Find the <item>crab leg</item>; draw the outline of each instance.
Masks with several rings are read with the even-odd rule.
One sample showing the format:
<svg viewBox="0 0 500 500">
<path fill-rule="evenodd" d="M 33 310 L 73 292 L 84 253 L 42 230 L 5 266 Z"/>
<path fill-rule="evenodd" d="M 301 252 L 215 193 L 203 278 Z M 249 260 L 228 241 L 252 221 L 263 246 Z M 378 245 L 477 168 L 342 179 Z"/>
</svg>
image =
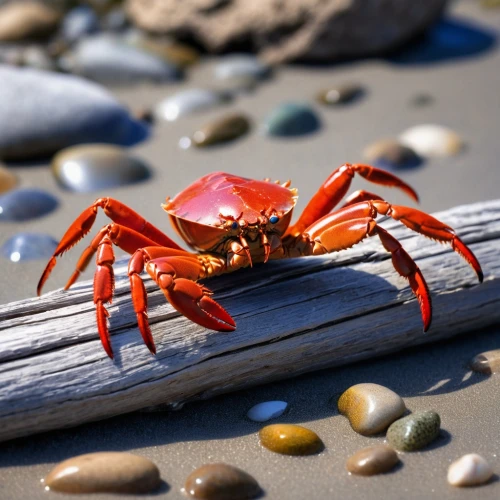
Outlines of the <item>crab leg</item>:
<svg viewBox="0 0 500 500">
<path fill-rule="evenodd" d="M 207 276 L 206 271 L 197 257 L 189 254 L 175 255 L 176 251 L 171 249 L 160 247 L 148 247 L 138 249 L 131 258 L 129 263 L 128 274 L 130 278 L 133 302 L 141 334 L 150 351 L 154 354 L 156 351 L 147 316 L 147 295 L 140 273 L 145 269 L 159 286 L 172 306 L 189 319 L 205 327 L 220 331 L 233 331 L 236 325 L 230 315 L 216 302 L 210 296 L 212 292 L 194 281 Z M 205 256 L 218 261 L 213 263 L 214 267 L 224 266 L 218 257 Z"/>
<path fill-rule="evenodd" d="M 43 287 L 56 263 L 56 258 L 60 256 L 79 242 L 91 229 L 95 221 L 99 207 L 103 209 L 105 214 L 113 221 L 119 225 L 129 228 L 141 234 L 147 238 L 148 244 L 154 244 L 182 250 L 176 243 L 134 211 L 122 203 L 112 198 L 99 198 L 91 206 L 84 210 L 76 220 L 71 225 L 64 235 L 47 265 L 40 279 L 37 289 L 37 294 L 40 295 Z"/>
<path fill-rule="evenodd" d="M 348 190 L 355 174 L 358 174 L 371 182 L 389 187 L 396 187 L 404 191 L 405 193 L 416 201 L 418 201 L 418 196 L 414 190 L 407 184 L 396 176 L 383 170 L 367 165 L 346 163 L 334 171 L 327 179 L 312 198 L 302 213 L 297 222 L 288 229 L 286 235 L 297 236 L 313 223 L 330 212 L 340 201 L 344 197 Z"/>
<path fill-rule="evenodd" d="M 461 241 L 452 228 L 427 214 L 412 208 L 394 205 L 382 200 L 371 200 L 362 202 L 342 208 L 336 212 L 325 216 L 310 226 L 301 237 L 292 240 L 287 249 L 288 255 L 295 255 L 299 252 L 304 255 L 316 255 L 338 251 L 351 247 L 369 236 L 378 235 L 387 251 L 391 252 L 393 265 L 399 274 L 409 280 L 410 287 L 419 300 L 425 331 L 429 328 L 431 320 L 431 305 L 429 293 L 424 277 L 416 264 L 402 247 L 399 241 L 378 225 L 375 218 L 378 214 L 386 215 L 400 221 L 413 230 L 430 238 L 443 242 L 449 242 L 454 250 L 458 253 L 469 263 L 476 273 L 480 282 L 483 280 L 483 274 L 479 263 L 470 249 Z"/>
</svg>

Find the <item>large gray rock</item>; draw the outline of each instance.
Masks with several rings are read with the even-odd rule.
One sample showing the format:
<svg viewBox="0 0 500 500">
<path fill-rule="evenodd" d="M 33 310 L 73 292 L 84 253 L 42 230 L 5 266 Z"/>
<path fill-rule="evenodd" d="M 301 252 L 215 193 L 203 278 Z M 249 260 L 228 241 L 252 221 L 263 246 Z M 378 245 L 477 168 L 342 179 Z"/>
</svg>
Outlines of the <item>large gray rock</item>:
<svg viewBox="0 0 500 500">
<path fill-rule="evenodd" d="M 396 47 L 422 31 L 439 16 L 446 4 L 446 0 L 253 0 L 127 0 L 128 15 L 139 27 L 152 32 L 168 34 L 194 40 L 210 52 L 218 53 L 245 48 L 260 53 L 267 62 L 276 63 L 293 60 L 314 61 L 333 61 L 343 58 L 373 55 Z"/>
<path fill-rule="evenodd" d="M 67 146 L 82 143 L 98 142 L 130 145 L 147 137 L 147 127 L 131 118 L 127 110 L 120 104 L 101 86 L 75 76 L 52 73 L 31 69 L 0 66 L 0 158 L 7 160 L 23 160 L 47 156 Z"/>
</svg>

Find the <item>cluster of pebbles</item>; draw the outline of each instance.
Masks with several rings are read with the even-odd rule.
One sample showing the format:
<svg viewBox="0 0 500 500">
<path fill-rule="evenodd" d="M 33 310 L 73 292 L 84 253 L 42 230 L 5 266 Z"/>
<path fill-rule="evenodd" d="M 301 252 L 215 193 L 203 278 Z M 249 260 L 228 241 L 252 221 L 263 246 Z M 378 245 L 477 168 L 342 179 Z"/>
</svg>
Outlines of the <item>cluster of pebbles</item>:
<svg viewBox="0 0 500 500">
<path fill-rule="evenodd" d="M 362 448 L 346 459 L 345 466 L 348 474 L 360 476 L 370 476 L 396 471 L 406 453 L 424 449 L 430 445 L 440 436 L 441 422 L 438 413 L 432 410 L 418 411 L 404 416 L 408 411 L 402 398 L 387 387 L 372 383 L 361 383 L 348 388 L 340 397 L 337 403 L 339 412 L 347 418 L 353 430 L 363 436 L 386 437 L 385 442 Z M 73 457 L 57 465 L 42 481 L 47 490 L 76 493 L 110 492 L 119 493 L 140 493 L 157 491 L 162 484 L 159 470 L 155 464 L 145 458 L 127 453 L 100 452 Z M 258 481 L 244 470 L 225 463 L 207 463 L 193 470 L 186 479 L 181 491 L 188 496 L 196 499 L 215 500 L 225 499 L 240 500 L 261 497 L 264 492 Z M 320 454 L 328 445 L 314 431 L 299 425 L 284 423 L 264 425 L 257 433 L 260 446 L 272 452 L 295 457 Z M 493 476 L 493 470 L 486 460 L 478 454 L 472 453 L 463 456 L 452 462 L 448 469 L 447 480 L 450 485 L 458 487 L 468 487 L 486 484 Z M 288 404 L 284 401 L 265 401 L 254 406 L 247 412 L 247 418 L 255 422 L 263 423 L 281 416 L 288 410 Z"/>
<path fill-rule="evenodd" d="M 55 5 L 28 0 L 0 5 L 0 136 L 0 161 L 13 162 L 51 158 L 51 171 L 61 189 L 74 192 L 92 192 L 146 181 L 154 176 L 154 168 L 124 149 L 148 138 L 152 124 L 157 121 L 169 123 L 175 135 L 175 122 L 186 116 L 221 109 L 221 115 L 213 121 L 204 122 L 187 137 L 176 138 L 181 148 L 207 148 L 239 139 L 257 128 L 264 136 L 275 138 L 291 138 L 313 134 L 323 127 L 319 106 L 325 110 L 354 105 L 364 99 L 367 90 L 355 82 L 337 84 L 320 90 L 308 101 L 280 102 L 256 128 L 251 116 L 230 109 L 242 93 L 253 91 L 278 71 L 251 54 L 232 54 L 219 57 L 215 63 L 210 81 L 206 88 L 191 88 L 173 92 L 150 109 L 129 111 L 103 86 L 153 82 L 166 85 L 186 78 L 191 67 L 201 59 L 196 49 L 164 36 L 153 36 L 131 25 L 120 2 L 109 1 L 89 2 L 64 12 Z M 453 131 L 437 125 L 421 125 L 409 129 L 396 139 L 380 140 L 369 146 L 364 153 L 366 161 L 389 169 L 419 165 L 423 158 L 458 153 L 463 145 L 459 136 Z M 53 195 L 37 190 L 30 190 L 30 207 L 26 206 L 26 190 L 18 186 L 18 180 L 10 165 L 0 165 L 0 221 L 24 221 L 50 213 L 58 204 Z M 53 241 L 49 234 L 19 233 L 1 249 L 1 254 L 15 262 L 49 257 Z M 423 94 L 415 105 L 427 105 L 432 98 Z"/>
</svg>

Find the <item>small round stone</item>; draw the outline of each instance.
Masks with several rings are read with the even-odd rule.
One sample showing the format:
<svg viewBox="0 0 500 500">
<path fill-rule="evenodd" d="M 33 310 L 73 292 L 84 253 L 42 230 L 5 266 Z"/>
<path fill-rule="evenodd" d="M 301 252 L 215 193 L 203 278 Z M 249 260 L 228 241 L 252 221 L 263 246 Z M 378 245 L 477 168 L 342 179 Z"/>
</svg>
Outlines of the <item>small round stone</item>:
<svg viewBox="0 0 500 500">
<path fill-rule="evenodd" d="M 155 464 L 146 458 L 128 453 L 120 452 L 97 452 L 74 457 L 60 463 L 48 474 L 44 481 L 46 487 L 56 491 L 70 493 L 133 493 L 137 494 L 153 492 L 159 488 L 161 482 L 159 470 Z"/>
<path fill-rule="evenodd" d="M 309 455 L 317 453 L 324 447 L 323 443 L 316 433 L 302 426 L 291 424 L 273 424 L 263 427 L 259 432 L 259 436 L 261 445 L 273 452 L 289 455 Z"/>
<path fill-rule="evenodd" d="M 88 144 L 79 146 L 72 146 L 61 151 L 52 159 L 52 172 L 60 184 L 67 189 L 80 192 L 90 192 L 98 190 L 132 184 L 146 180 L 151 176 L 149 168 L 139 159 L 129 156 L 124 149 L 117 146 L 101 144 Z"/>
<path fill-rule="evenodd" d="M 195 64 L 199 59 L 199 53 L 192 47 L 170 40 L 158 39 L 142 36 L 135 39 L 130 40 L 130 43 L 150 53 L 154 54 L 175 65 L 182 68 Z"/>
<path fill-rule="evenodd" d="M 16 176 L 10 171 L 6 168 L 0 165 L 0 193 L 4 193 L 11 190 L 16 186 L 18 181 Z"/>
<path fill-rule="evenodd" d="M 2 256 L 14 262 L 20 262 L 28 260 L 45 259 L 51 257 L 55 252 L 58 242 L 49 235 L 37 233 L 18 233 L 6 241 L 2 246 L 0 250 Z"/>
<path fill-rule="evenodd" d="M 474 454 L 466 454 L 449 466 L 447 477 L 448 483 L 454 486 L 472 486 L 486 483 L 493 476 L 493 471 L 490 465 L 482 456 L 472 453 Z"/>
<path fill-rule="evenodd" d="M 155 107 L 154 112 L 156 118 L 168 121 L 174 121 L 183 116 L 211 109 L 216 107 L 230 100 L 230 96 L 222 92 L 206 89 L 188 89 L 177 93 L 163 100 Z"/>
<path fill-rule="evenodd" d="M 437 438 L 440 432 L 440 416 L 434 411 L 424 411 L 422 412 L 417 412 L 394 422 L 389 428 L 387 432 L 387 437 L 389 444 L 398 450 L 403 451 L 415 451 L 424 447 Z"/>
<path fill-rule="evenodd" d="M 362 449 L 357 452 L 348 459 L 346 463 L 346 469 L 352 474 L 368 476 L 387 472 L 391 470 L 400 462 L 397 454 L 391 447 L 384 445 L 377 445 Z"/>
<path fill-rule="evenodd" d="M 364 93 L 364 89 L 360 85 L 354 84 L 345 84 L 331 87 L 321 90 L 317 95 L 317 100 L 319 103 L 331 106 L 352 103 L 361 97 Z"/>
<path fill-rule="evenodd" d="M 203 147 L 231 141 L 245 135 L 251 128 L 250 120 L 244 115 L 234 113 L 223 117 L 204 126 L 193 134 L 192 139 L 193 144 L 198 147 Z"/>
<path fill-rule="evenodd" d="M 288 405 L 285 401 L 266 401 L 258 404 L 252 407 L 247 413 L 247 417 L 251 420 L 257 422 L 262 422 L 281 416 L 285 411 Z"/>
<path fill-rule="evenodd" d="M 14 222 L 24 221 L 40 217 L 46 215 L 56 209 L 59 203 L 56 198 L 47 192 L 36 189 L 14 189 L 0 196 L 0 221 L 16 221 Z"/>
<path fill-rule="evenodd" d="M 273 110 L 267 117 L 264 123 L 264 129 L 268 135 L 280 137 L 292 137 L 310 134 L 317 131 L 321 126 L 320 120 L 314 111 L 308 105 L 300 103 L 289 102 L 280 105 Z"/>
<path fill-rule="evenodd" d="M 256 57 L 249 54 L 234 54 L 223 57 L 221 60 L 215 67 L 215 79 L 224 80 L 245 76 L 250 77 L 256 80 L 267 78 L 271 72 L 271 68 Z"/>
<path fill-rule="evenodd" d="M 251 499 L 261 494 L 261 489 L 257 481 L 250 475 L 244 471 L 236 467 L 222 463 L 213 463 L 204 465 L 192 472 L 186 480 L 183 490 L 184 493 L 193 498 L 207 500 L 240 500 Z"/>
<path fill-rule="evenodd" d="M 346 390 L 341 396 L 338 401 L 338 406 L 339 412 L 347 417 L 353 429 L 357 432 L 364 435 L 372 435 L 384 431 L 387 427 L 404 413 L 406 409 L 405 405 L 401 397 L 393 391 L 381 385 L 370 383 L 361 383 L 353 386 Z"/>
<path fill-rule="evenodd" d="M 399 139 L 402 144 L 414 150 L 419 155 L 423 157 L 438 157 L 449 156 L 457 154 L 463 149 L 464 145 L 463 141 L 459 135 L 451 129 L 438 125 L 428 124 L 430 125 L 419 125 L 408 129 L 400 135 Z"/>
<path fill-rule="evenodd" d="M 470 365 L 472 370 L 489 375 L 495 373 L 500 373 L 500 349 L 493 350 L 484 352 L 477 355 L 471 360 Z"/>
<path fill-rule="evenodd" d="M 371 144 L 364 150 L 363 154 L 367 161 L 372 164 L 379 167 L 396 169 L 403 168 L 412 168 L 418 166 L 422 163 L 422 159 L 410 148 L 393 139 L 382 139 Z"/>
</svg>

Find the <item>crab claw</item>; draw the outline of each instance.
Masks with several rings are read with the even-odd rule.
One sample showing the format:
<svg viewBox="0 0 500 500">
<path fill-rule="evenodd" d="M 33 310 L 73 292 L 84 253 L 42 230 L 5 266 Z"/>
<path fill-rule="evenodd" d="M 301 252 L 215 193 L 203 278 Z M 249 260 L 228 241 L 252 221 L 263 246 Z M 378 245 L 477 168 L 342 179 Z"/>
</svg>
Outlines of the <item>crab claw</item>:
<svg viewBox="0 0 500 500">
<path fill-rule="evenodd" d="M 206 288 L 193 281 L 183 278 L 178 278 L 174 280 L 173 285 L 163 290 L 168 300 L 175 309 L 192 321 L 204 327 L 218 331 L 232 331 L 237 327 L 233 319 L 226 310 L 210 297 L 211 292 Z"/>
</svg>

